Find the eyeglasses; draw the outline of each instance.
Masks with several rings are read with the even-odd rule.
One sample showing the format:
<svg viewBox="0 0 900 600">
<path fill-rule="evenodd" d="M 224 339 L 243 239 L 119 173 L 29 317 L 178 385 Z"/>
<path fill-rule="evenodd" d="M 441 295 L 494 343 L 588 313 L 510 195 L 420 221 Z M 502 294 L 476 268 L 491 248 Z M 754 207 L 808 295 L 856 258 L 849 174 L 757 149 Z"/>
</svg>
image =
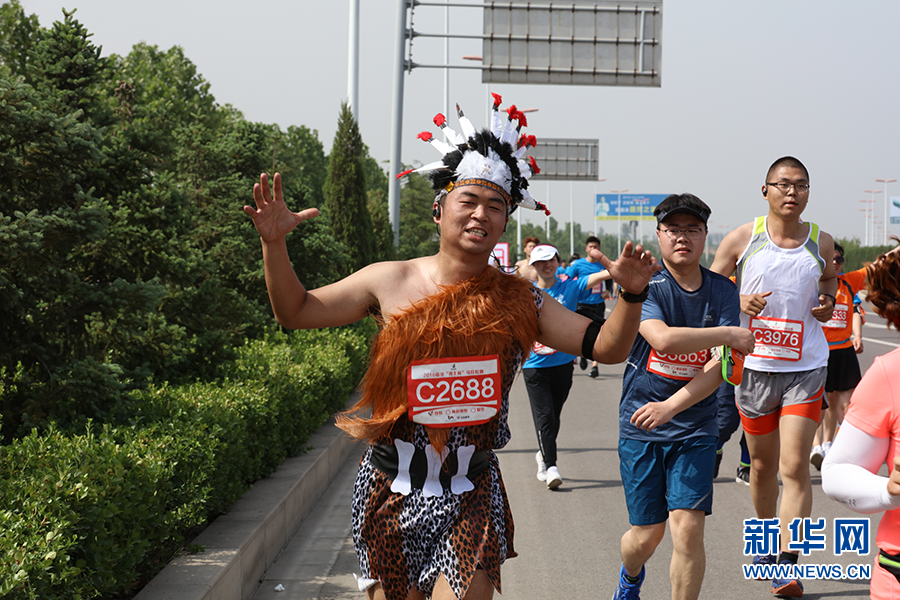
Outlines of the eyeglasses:
<svg viewBox="0 0 900 600">
<path fill-rule="evenodd" d="M 672 229 L 667 229 L 657 228 L 657 230 L 666 234 L 671 240 L 675 240 L 682 236 L 686 237 L 688 239 L 698 239 L 706 230 L 702 228 Z"/>
<path fill-rule="evenodd" d="M 785 182 L 769 183 L 767 181 L 766 185 L 774 186 L 781 190 L 783 193 L 787 193 L 792 187 L 799 193 L 804 193 L 809 191 L 810 187 L 808 184 L 797 184 Z"/>
<path fill-rule="evenodd" d="M 833 262 L 836 264 L 840 265 L 844 264 L 844 257 L 840 256 L 836 256 L 838 257 L 834 257 Z"/>
</svg>

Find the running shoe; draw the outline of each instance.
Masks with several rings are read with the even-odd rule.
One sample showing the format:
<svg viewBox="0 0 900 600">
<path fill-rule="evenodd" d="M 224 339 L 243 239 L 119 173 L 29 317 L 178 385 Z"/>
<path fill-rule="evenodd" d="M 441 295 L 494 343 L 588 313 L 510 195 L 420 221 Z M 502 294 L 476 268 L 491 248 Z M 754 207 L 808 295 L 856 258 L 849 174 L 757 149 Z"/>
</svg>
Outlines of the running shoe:
<svg viewBox="0 0 900 600">
<path fill-rule="evenodd" d="M 741 465 L 737 469 L 735 481 L 744 484 L 748 486 L 750 485 L 750 467 Z"/>
<path fill-rule="evenodd" d="M 643 565 L 637 582 L 633 583 L 627 580 L 627 573 L 623 565 L 620 570 L 620 576 L 617 587 L 611 600 L 640 600 L 640 589 L 645 576 L 645 569 Z"/>
<path fill-rule="evenodd" d="M 586 358 L 584 357 L 580 357 L 579 362 L 579 366 L 582 371 L 583 371 L 587 368 L 588 362 Z"/>
<path fill-rule="evenodd" d="M 824 459 L 825 453 L 823 450 L 822 446 L 815 446 L 811 451 L 809 460 L 811 464 L 815 467 L 817 471 L 821 471 L 821 466 Z"/>
<path fill-rule="evenodd" d="M 770 554 L 766 555 L 754 555 L 752 563 L 754 565 L 772 565 L 777 564 L 777 560 L 775 555 Z M 760 580 L 764 580 L 764 577 L 759 576 L 755 579 Z"/>
<path fill-rule="evenodd" d="M 599 375 L 598 367 L 597 366 L 593 366 L 590 371 L 589 376 L 592 378 L 597 378 Z"/>
<path fill-rule="evenodd" d="M 538 470 L 536 476 L 538 480 L 542 481 L 546 481 L 547 473 L 547 468 L 543 460 L 542 455 L 540 451 L 538 451 L 535 456 Z"/>
<path fill-rule="evenodd" d="M 546 481 L 548 489 L 554 490 L 558 488 L 563 482 L 557 467 L 556 466 L 552 466 L 547 468 L 546 473 Z"/>
<path fill-rule="evenodd" d="M 771 592 L 778 597 L 795 598 L 799 598 L 803 596 L 803 586 L 801 581 L 790 577 L 782 579 L 777 577 L 773 579 Z M 782 561 L 781 565 L 794 565 L 789 561 Z"/>
</svg>

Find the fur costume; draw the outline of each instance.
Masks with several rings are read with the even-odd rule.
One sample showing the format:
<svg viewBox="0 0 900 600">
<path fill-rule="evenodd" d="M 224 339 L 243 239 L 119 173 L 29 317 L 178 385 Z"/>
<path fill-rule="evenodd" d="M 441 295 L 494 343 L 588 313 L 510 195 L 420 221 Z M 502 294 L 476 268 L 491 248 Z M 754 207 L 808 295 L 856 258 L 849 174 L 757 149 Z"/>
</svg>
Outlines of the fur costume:
<svg viewBox="0 0 900 600">
<path fill-rule="evenodd" d="M 436 294 L 413 304 L 387 322 L 373 345 L 361 401 L 349 412 L 372 410 L 371 418 L 342 414 L 338 425 L 356 438 L 372 442 L 361 461 L 353 496 L 353 537 L 361 568 L 360 589 L 381 582 L 387 600 L 405 600 L 412 586 L 429 596 L 439 576 L 443 574 L 459 598 L 465 594 L 477 567 L 483 569 L 495 587 L 500 591 L 500 564 L 516 554 L 513 548 L 513 522 L 494 450 L 505 446 L 510 437 L 507 421 L 508 393 L 522 360 L 539 333 L 538 321 L 542 303 L 541 293 L 524 280 L 487 267 L 482 275 L 442 289 Z M 434 358 L 476 356 L 498 354 L 502 390 L 500 412 L 484 424 L 435 429 L 411 421 L 407 414 L 406 373 L 411 361 Z M 373 465 L 373 448 L 397 445 L 414 446 L 419 453 L 430 445 L 452 457 L 464 446 L 487 456 L 487 467 L 470 477 L 475 489 L 459 494 L 446 489 L 436 497 L 416 488 L 404 494 L 391 492 L 392 475 Z M 440 467 L 447 471 L 449 459 Z"/>
</svg>

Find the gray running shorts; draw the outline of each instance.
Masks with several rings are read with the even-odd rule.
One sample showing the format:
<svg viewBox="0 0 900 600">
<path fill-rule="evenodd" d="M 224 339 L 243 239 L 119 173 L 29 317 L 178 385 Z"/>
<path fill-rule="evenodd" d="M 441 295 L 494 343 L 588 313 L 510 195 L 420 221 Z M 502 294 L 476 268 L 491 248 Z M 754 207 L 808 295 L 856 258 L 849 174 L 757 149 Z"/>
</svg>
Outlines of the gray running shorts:
<svg viewBox="0 0 900 600">
<path fill-rule="evenodd" d="M 742 383 L 736 388 L 736 400 L 738 407 L 743 415 L 750 418 L 756 418 L 773 413 L 783 407 L 821 401 L 823 397 L 822 390 L 826 379 L 827 367 L 824 366 L 814 370 L 797 372 L 775 373 L 763 372 L 744 369 Z"/>
</svg>

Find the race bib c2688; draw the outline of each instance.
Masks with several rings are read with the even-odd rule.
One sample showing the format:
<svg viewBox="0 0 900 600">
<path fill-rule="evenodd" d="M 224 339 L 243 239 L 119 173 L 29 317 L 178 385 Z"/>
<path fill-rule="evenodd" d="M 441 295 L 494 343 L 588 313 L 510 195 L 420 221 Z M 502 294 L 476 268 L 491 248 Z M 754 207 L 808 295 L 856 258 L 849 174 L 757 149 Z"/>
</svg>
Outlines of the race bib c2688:
<svg viewBox="0 0 900 600">
<path fill-rule="evenodd" d="M 488 421 L 499 412 L 501 399 L 501 384 L 498 355 L 432 359 L 412 362 L 408 369 L 407 385 L 409 418 L 414 422 L 432 427 L 447 427 L 482 424 Z"/>
</svg>

